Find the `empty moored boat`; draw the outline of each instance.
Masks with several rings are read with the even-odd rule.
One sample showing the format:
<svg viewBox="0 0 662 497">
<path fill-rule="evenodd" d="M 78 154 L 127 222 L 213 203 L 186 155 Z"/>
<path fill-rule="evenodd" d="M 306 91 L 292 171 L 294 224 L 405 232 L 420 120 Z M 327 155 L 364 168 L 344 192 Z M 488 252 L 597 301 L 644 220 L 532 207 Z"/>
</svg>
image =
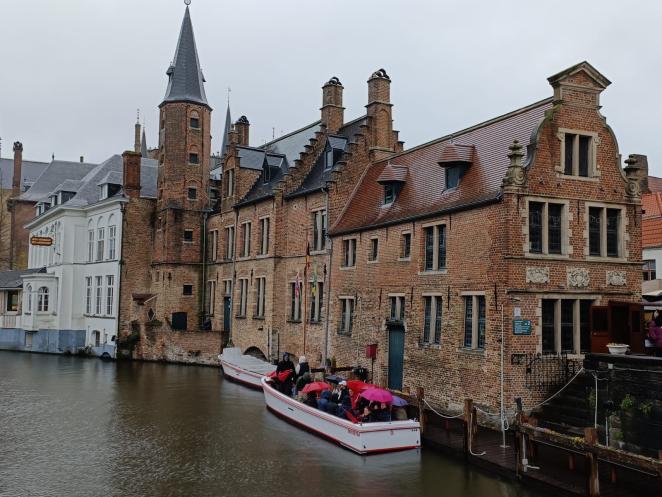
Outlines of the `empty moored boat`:
<svg viewBox="0 0 662 497">
<path fill-rule="evenodd" d="M 420 448 L 420 422 L 413 420 L 360 423 L 355 423 L 304 404 L 282 393 L 275 389 L 269 379 L 265 377 L 261 381 L 267 407 L 272 412 L 288 421 L 336 443 L 359 454 L 371 454 Z"/>
<path fill-rule="evenodd" d="M 242 354 L 239 348 L 233 347 L 223 349 L 223 352 L 218 357 L 220 361 L 225 377 L 249 387 L 257 389 L 262 389 L 261 378 L 276 370 L 276 366 L 253 356 Z"/>
</svg>

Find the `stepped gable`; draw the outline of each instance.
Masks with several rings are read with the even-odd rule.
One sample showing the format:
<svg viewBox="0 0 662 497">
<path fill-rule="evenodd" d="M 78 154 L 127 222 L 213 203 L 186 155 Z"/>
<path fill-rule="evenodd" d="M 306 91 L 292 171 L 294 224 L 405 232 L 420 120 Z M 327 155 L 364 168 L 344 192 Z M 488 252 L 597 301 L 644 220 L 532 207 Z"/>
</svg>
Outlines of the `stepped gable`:
<svg viewBox="0 0 662 497">
<path fill-rule="evenodd" d="M 299 188 L 287 195 L 288 199 L 318 191 L 325 187 L 326 183 L 331 177 L 333 171 L 337 169 L 336 165 L 331 168 L 326 168 L 324 154 L 322 154 L 317 159 L 315 164 L 303 181 Z M 354 135 L 361 133 L 361 126 L 366 123 L 366 116 L 362 116 L 341 127 L 336 135 L 328 135 L 329 146 L 337 150 L 346 151 L 348 144 L 354 141 Z"/>
<path fill-rule="evenodd" d="M 528 145 L 553 100 L 548 98 L 504 115 L 389 157 L 370 166 L 352 194 L 346 208 L 331 232 L 336 235 L 373 227 L 383 226 L 467 208 L 499 200 L 501 195 L 501 183 L 509 164 L 508 151 L 514 139 Z M 383 206 L 383 187 L 378 181 L 389 162 L 408 168 L 407 179 L 394 202 L 387 207 Z M 446 190 L 444 167 L 455 161 L 470 164 L 457 187 Z"/>
<path fill-rule="evenodd" d="M 239 167 L 259 171 L 263 171 L 266 159 L 271 173 L 266 183 L 262 175 L 258 178 L 246 195 L 234 205 L 239 206 L 245 205 L 269 198 L 274 197 L 274 188 L 283 178 L 305 147 L 320 129 L 320 120 L 305 127 L 271 141 L 260 147 L 237 146 L 237 152 L 239 159 Z"/>
</svg>

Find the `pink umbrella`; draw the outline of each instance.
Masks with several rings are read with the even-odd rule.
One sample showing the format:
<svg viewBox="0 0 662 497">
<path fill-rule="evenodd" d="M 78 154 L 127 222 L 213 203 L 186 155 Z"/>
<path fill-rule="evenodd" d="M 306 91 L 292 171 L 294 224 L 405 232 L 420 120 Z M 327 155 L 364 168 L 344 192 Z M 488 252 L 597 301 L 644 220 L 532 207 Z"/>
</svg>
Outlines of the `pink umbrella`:
<svg viewBox="0 0 662 497">
<path fill-rule="evenodd" d="M 389 403 L 393 402 L 393 395 L 389 391 L 379 388 L 369 388 L 360 393 L 360 396 L 370 401 Z"/>
</svg>

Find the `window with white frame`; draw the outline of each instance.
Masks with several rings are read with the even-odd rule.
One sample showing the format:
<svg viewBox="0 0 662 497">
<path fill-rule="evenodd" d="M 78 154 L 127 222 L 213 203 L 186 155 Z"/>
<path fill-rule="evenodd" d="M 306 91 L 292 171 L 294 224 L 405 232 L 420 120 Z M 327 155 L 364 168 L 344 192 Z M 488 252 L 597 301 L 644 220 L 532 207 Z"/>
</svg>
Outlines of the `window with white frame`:
<svg viewBox="0 0 662 497">
<path fill-rule="evenodd" d="M 326 246 L 326 233 L 327 229 L 326 210 L 322 209 L 313 212 L 312 220 L 313 226 L 313 251 L 319 251 L 324 250 Z"/>
<path fill-rule="evenodd" d="M 352 238 L 348 239 L 343 239 L 343 262 L 342 266 L 347 268 L 351 267 L 355 267 L 356 261 L 356 246 L 357 238 Z"/>
<path fill-rule="evenodd" d="M 590 352 L 590 311 L 594 300 L 588 299 L 577 299 L 553 298 L 541 300 L 541 320 L 542 352 L 546 354 L 563 353 L 581 353 Z"/>
<path fill-rule="evenodd" d="M 33 299 L 32 292 L 32 286 L 28 284 L 26 287 L 26 311 L 29 313 L 33 312 L 32 311 L 32 297 Z"/>
<path fill-rule="evenodd" d="M 250 253 L 251 245 L 251 222 L 245 222 L 241 224 L 241 236 L 242 250 L 241 257 L 249 257 L 251 252 Z"/>
<path fill-rule="evenodd" d="M 290 311 L 289 320 L 295 322 L 301 321 L 301 287 L 300 283 L 296 282 L 290 282 Z"/>
<path fill-rule="evenodd" d="M 95 315 L 101 315 L 102 311 L 103 285 L 103 276 L 95 276 Z"/>
<path fill-rule="evenodd" d="M 224 285 L 224 294 L 228 296 L 232 295 L 232 281 L 231 279 L 227 279 L 223 281 Z"/>
<path fill-rule="evenodd" d="M 226 259 L 232 259 L 234 256 L 234 244 L 235 226 L 229 226 L 225 228 L 226 232 Z"/>
<path fill-rule="evenodd" d="M 579 132 L 561 131 L 563 137 L 561 142 L 563 167 L 563 171 L 565 175 L 584 177 L 590 177 L 595 176 L 596 167 L 595 162 L 594 141 L 595 139 L 593 134 Z"/>
<path fill-rule="evenodd" d="M 404 295 L 389 295 L 390 305 L 390 309 L 389 320 L 392 322 L 400 322 L 404 321 L 405 299 Z"/>
<path fill-rule="evenodd" d="M 266 297 L 265 299 L 266 285 L 266 277 L 257 277 L 256 280 L 256 302 L 255 317 L 260 318 L 264 318 L 265 310 L 265 305 Z"/>
<path fill-rule="evenodd" d="M 46 287 L 41 287 L 38 289 L 38 293 L 37 312 L 47 312 L 49 309 L 49 289 Z"/>
<path fill-rule="evenodd" d="M 322 321 L 322 313 L 324 294 L 324 283 L 317 281 L 319 282 L 310 282 L 310 323 L 316 323 Z"/>
<path fill-rule="evenodd" d="M 92 314 L 92 306 L 93 284 L 93 277 L 89 276 L 85 278 L 86 284 L 86 314 Z"/>
<path fill-rule="evenodd" d="M 94 261 L 95 245 L 95 233 L 94 229 L 88 229 L 88 259 L 87 257 L 88 262 L 90 262 Z"/>
<path fill-rule="evenodd" d="M 446 269 L 446 224 L 440 224 L 434 226 L 424 227 L 424 271 L 437 271 Z"/>
<path fill-rule="evenodd" d="M 473 349 L 483 350 L 485 346 L 486 320 L 486 307 L 484 295 L 466 295 L 463 297 L 464 301 L 464 348 Z"/>
<path fill-rule="evenodd" d="M 588 206 L 588 235 L 589 255 L 596 257 L 622 257 L 622 227 L 622 212 L 620 208 L 610 208 L 606 207 Z"/>
<path fill-rule="evenodd" d="M 339 334 L 348 335 L 352 335 L 354 315 L 355 305 L 355 301 L 354 297 L 340 297 L 340 303 L 341 309 L 338 332 Z"/>
<path fill-rule="evenodd" d="M 97 229 L 97 242 L 96 257 L 96 261 L 102 261 L 104 257 L 105 239 L 105 227 L 101 227 Z"/>
<path fill-rule="evenodd" d="M 442 320 L 443 304 L 442 297 L 437 295 L 424 296 L 424 324 L 422 342 L 428 344 L 432 343 L 436 344 L 440 344 L 442 327 Z"/>
<path fill-rule="evenodd" d="M 113 261 L 116 257 L 116 237 L 117 227 L 114 225 L 108 227 L 108 258 Z"/>
<path fill-rule="evenodd" d="M 260 236 L 260 255 L 267 255 L 269 251 L 270 222 L 270 218 L 266 217 L 260 220 L 260 227 L 261 231 Z"/>
<path fill-rule="evenodd" d="M 239 298 L 239 302 L 238 317 L 246 317 L 247 302 L 248 282 L 248 278 L 239 278 L 239 289 L 240 293 Z"/>
<path fill-rule="evenodd" d="M 114 275 L 106 275 L 106 315 L 111 316 L 113 315 L 114 297 Z"/>
<path fill-rule="evenodd" d="M 528 243 L 529 253 L 534 254 L 567 254 L 566 232 L 567 220 L 566 206 L 560 203 L 533 201 L 528 201 Z"/>
<path fill-rule="evenodd" d="M 651 281 L 656 279 L 656 260 L 643 260 L 643 281 Z"/>
</svg>

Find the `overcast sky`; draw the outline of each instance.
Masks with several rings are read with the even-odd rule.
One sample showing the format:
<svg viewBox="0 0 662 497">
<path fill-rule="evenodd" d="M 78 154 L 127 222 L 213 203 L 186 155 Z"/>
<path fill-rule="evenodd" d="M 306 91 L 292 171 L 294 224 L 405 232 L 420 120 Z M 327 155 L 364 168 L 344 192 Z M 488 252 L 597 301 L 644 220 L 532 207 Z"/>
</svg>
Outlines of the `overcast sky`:
<svg viewBox="0 0 662 497">
<path fill-rule="evenodd" d="M 662 177 L 662 138 L 660 89 L 662 2 L 601 0 L 512 1 L 332 0 L 192 0 L 191 14 L 209 102 L 213 109 L 213 149 L 219 149 L 225 115 L 227 88 L 231 87 L 231 110 L 234 121 L 244 113 L 251 123 L 251 145 L 260 145 L 276 134 L 297 129 L 319 118 L 322 83 L 337 75 L 345 87 L 346 121 L 363 114 L 367 96 L 366 78 L 375 70 L 384 67 L 392 79 L 395 127 L 408 148 L 552 95 L 546 77 L 586 59 L 613 82 L 602 96 L 603 113 L 616 133 L 623 158 L 632 153 L 648 154 L 651 173 Z M 3 157 L 10 157 L 12 142 L 22 140 L 26 159 L 47 161 L 53 152 L 60 159 L 99 161 L 133 147 L 133 128 L 137 107 L 145 119 L 149 147 L 157 145 L 158 107 L 168 82 L 165 72 L 173 56 L 185 7 L 182 0 L 0 0 L 0 130 Z"/>
</svg>

